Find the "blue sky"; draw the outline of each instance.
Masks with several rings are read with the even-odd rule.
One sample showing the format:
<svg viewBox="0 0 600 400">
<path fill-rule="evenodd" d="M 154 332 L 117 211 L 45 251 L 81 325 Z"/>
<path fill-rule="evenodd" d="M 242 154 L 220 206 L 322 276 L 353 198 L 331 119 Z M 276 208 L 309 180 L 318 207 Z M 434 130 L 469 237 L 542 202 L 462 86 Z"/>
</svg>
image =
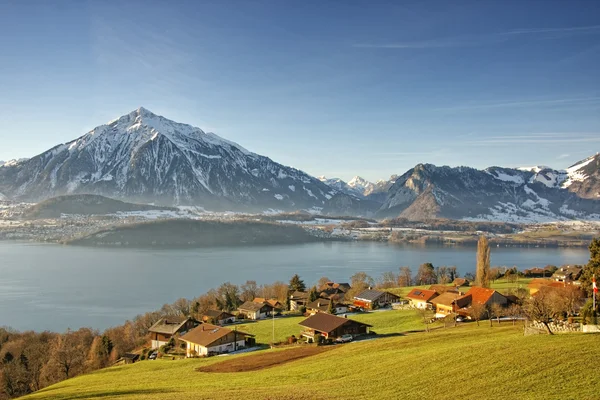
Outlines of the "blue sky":
<svg viewBox="0 0 600 400">
<path fill-rule="evenodd" d="M 600 1 L 386 1 L 295 1 L 10 1 L 0 1 L 0 160 L 33 156 L 53 146 L 78 137 L 90 129 L 141 106 L 179 122 L 189 123 L 234 141 L 255 152 L 315 175 L 338 176 L 347 180 L 356 174 L 373 180 L 404 172 L 419 162 L 480 167 L 542 164 L 562 168 L 600 150 Z"/>
</svg>

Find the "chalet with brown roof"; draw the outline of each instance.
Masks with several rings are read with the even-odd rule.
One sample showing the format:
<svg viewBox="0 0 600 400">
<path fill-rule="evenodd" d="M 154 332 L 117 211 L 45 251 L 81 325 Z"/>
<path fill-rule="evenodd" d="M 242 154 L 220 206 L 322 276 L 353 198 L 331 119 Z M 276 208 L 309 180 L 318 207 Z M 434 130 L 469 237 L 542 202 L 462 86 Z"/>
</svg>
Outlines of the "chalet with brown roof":
<svg viewBox="0 0 600 400">
<path fill-rule="evenodd" d="M 307 305 L 309 297 L 309 294 L 305 292 L 298 291 L 294 291 L 290 296 L 290 310 L 294 311 L 298 311 L 302 307 Z"/>
<path fill-rule="evenodd" d="M 151 347 L 155 349 L 167 344 L 172 337 L 183 334 L 198 325 L 198 322 L 191 318 L 182 316 L 169 316 L 160 319 L 148 329 L 151 341 Z"/>
<path fill-rule="evenodd" d="M 367 289 L 355 296 L 353 300 L 353 306 L 358 307 L 371 310 L 376 309 L 383 307 L 399 302 L 400 297 L 392 293 L 386 291 L 382 291 L 370 289 Z"/>
<path fill-rule="evenodd" d="M 576 266 L 564 266 L 556 270 L 552 276 L 553 280 L 561 282 L 568 282 L 577 281 L 580 277 L 583 270 L 582 267 Z"/>
<path fill-rule="evenodd" d="M 306 307 L 308 313 L 313 314 L 320 312 L 328 313 L 330 310 L 330 305 L 333 301 L 333 314 L 340 314 L 348 312 L 348 308 L 345 304 L 337 302 L 333 300 L 319 298 L 319 299 L 307 304 Z"/>
<path fill-rule="evenodd" d="M 285 309 L 285 307 L 276 299 L 269 299 L 257 297 L 253 299 L 253 302 L 258 303 L 266 303 L 270 305 L 275 309 L 281 311 Z"/>
<path fill-rule="evenodd" d="M 406 296 L 410 303 L 412 307 L 423 309 L 432 308 L 431 300 L 432 300 L 439 295 L 436 291 L 424 289 L 415 288 L 410 291 Z"/>
<path fill-rule="evenodd" d="M 234 323 L 236 320 L 236 316 L 232 314 L 223 311 L 215 310 L 207 310 L 204 314 L 202 318 L 202 322 L 207 323 L 211 323 L 219 325 L 222 325 Z"/>
<path fill-rule="evenodd" d="M 246 347 L 249 338 L 253 336 L 247 333 L 234 330 L 211 324 L 202 324 L 180 338 L 180 340 L 186 343 L 186 356 L 190 357 L 205 356 L 215 354 L 226 353 L 236 351 Z"/>
<path fill-rule="evenodd" d="M 346 334 L 359 335 L 368 333 L 371 325 L 345 318 L 325 313 L 317 313 L 298 324 L 306 329 L 300 334 L 310 342 L 315 341 L 318 335 L 326 339 L 334 339 Z"/>
<path fill-rule="evenodd" d="M 435 308 L 435 318 L 443 318 L 456 312 L 456 310 L 467 305 L 466 300 L 460 300 L 462 296 L 457 293 L 459 292 L 446 292 L 435 297 L 430 301 Z"/>
<path fill-rule="evenodd" d="M 238 307 L 238 317 L 242 316 L 247 319 L 256 320 L 263 319 L 271 316 L 275 311 L 274 307 L 270 304 L 266 302 L 260 303 L 252 301 L 247 301 Z"/>
<path fill-rule="evenodd" d="M 467 287 L 470 285 L 470 281 L 468 279 L 464 278 L 455 278 L 453 282 L 452 281 L 452 286 L 457 287 L 463 287 L 463 286 Z"/>
<path fill-rule="evenodd" d="M 555 287 L 553 288 L 562 287 L 566 287 L 564 286 L 573 283 L 571 282 L 557 281 L 553 279 L 547 278 L 533 278 L 527 286 L 532 297 L 544 287 Z"/>
</svg>

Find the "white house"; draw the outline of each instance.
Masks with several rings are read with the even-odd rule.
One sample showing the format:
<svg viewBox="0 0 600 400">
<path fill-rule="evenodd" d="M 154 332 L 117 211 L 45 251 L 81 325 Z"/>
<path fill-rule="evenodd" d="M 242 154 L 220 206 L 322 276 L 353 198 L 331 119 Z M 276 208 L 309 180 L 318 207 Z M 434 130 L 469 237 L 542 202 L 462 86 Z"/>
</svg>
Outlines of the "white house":
<svg viewBox="0 0 600 400">
<path fill-rule="evenodd" d="M 413 307 L 422 309 L 433 308 L 433 304 L 431 302 L 434 298 L 438 296 L 438 294 L 436 291 L 424 289 L 412 289 L 406 296 L 407 299 L 409 299 L 410 303 Z"/>
<path fill-rule="evenodd" d="M 330 311 L 330 303 L 333 302 L 333 314 L 340 314 L 348 312 L 348 307 L 344 304 L 336 302 L 331 300 L 320 298 L 306 305 L 306 308 L 309 313 L 314 314 L 320 312 L 326 313 Z"/>
<path fill-rule="evenodd" d="M 263 319 L 271 316 L 274 311 L 274 307 L 270 304 L 266 302 L 258 303 L 260 302 L 247 301 L 238 307 L 239 314 L 245 315 L 245 318 L 253 320 Z"/>
<path fill-rule="evenodd" d="M 246 339 L 251 336 L 250 334 L 210 324 L 202 324 L 180 338 L 180 340 L 186 343 L 186 356 L 190 357 L 205 356 L 215 354 L 226 353 L 236 351 L 246 347 Z"/>
</svg>

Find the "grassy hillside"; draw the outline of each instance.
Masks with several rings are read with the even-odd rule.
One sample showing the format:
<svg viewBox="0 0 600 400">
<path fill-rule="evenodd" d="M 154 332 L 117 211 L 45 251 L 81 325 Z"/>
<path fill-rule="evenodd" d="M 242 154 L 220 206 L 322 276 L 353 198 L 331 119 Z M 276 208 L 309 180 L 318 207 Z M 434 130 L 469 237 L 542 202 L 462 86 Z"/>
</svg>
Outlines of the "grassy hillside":
<svg viewBox="0 0 600 400">
<path fill-rule="evenodd" d="M 178 247 L 201 247 L 246 245 L 291 244 L 308 242 L 317 240 L 308 234 L 305 230 L 298 226 L 267 223 L 251 221 L 228 221 L 206 220 L 171 219 L 173 220 L 161 220 L 125 225 L 120 225 L 101 230 L 81 238 L 70 240 L 67 244 L 102 246 L 153 247 L 157 246 Z"/>
<path fill-rule="evenodd" d="M 386 334 L 397 333 L 416 330 L 424 330 L 425 328 L 421 318 L 412 310 L 405 310 L 395 311 L 390 311 L 374 312 L 352 315 L 348 315 L 349 318 L 372 325 L 372 330 L 379 334 Z M 275 342 L 282 342 L 292 335 L 298 336 L 303 329 L 297 324 L 307 318 L 300 316 L 294 316 L 292 317 L 286 317 L 276 318 L 274 322 L 275 330 Z M 273 321 L 269 319 L 256 322 L 250 321 L 246 323 L 236 325 L 238 330 L 249 333 L 254 334 L 258 343 L 271 343 L 273 336 Z"/>
<path fill-rule="evenodd" d="M 508 399 L 597 399 L 600 389 L 596 374 L 600 352 L 597 335 L 578 334 L 549 336 L 544 335 L 524 337 L 520 326 L 513 327 L 511 323 L 491 328 L 486 324 L 471 324 L 424 333 L 418 333 L 334 346 L 330 350 L 261 370 L 250 372 L 197 372 L 198 368 L 244 357 L 250 363 L 263 356 L 278 356 L 273 352 L 295 352 L 299 349 L 274 350 L 231 356 L 204 359 L 143 361 L 132 365 L 111 368 L 62 382 L 26 398 L 59 400 L 96 398 L 113 399 L 300 399 L 331 397 L 342 399 L 394 399 L 398 398 L 461 399 L 501 398 Z"/>
<path fill-rule="evenodd" d="M 31 219 L 44 218 L 60 218 L 62 214 L 93 215 L 98 215 L 113 214 L 119 212 L 144 211 L 153 210 L 165 210 L 176 211 L 176 209 L 171 207 L 161 207 L 144 204 L 138 204 L 125 202 L 98 195 L 84 194 L 80 195 L 68 195 L 51 198 L 41 202 L 33 206 L 26 211 L 24 216 Z"/>
</svg>

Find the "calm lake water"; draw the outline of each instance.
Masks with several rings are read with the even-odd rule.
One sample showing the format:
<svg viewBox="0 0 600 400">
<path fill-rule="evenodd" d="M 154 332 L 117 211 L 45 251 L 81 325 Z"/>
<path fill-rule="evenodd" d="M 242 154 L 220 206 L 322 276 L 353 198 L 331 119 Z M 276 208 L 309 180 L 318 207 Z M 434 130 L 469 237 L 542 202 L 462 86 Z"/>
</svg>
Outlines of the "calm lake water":
<svg viewBox="0 0 600 400">
<path fill-rule="evenodd" d="M 435 265 L 456 265 L 461 275 L 475 269 L 475 248 L 455 247 L 401 247 L 384 243 L 354 242 L 318 243 L 283 246 L 181 250 L 100 249 L 43 244 L 0 242 L 0 326 L 10 326 L 21 331 L 29 329 L 63 331 L 67 328 L 77 329 L 83 325 L 101 329 L 122 323 L 138 314 L 154 310 L 181 297 L 192 298 L 226 281 L 238 284 L 254 279 L 259 283 L 271 283 L 277 280 L 287 281 L 295 272 L 309 285 L 313 285 L 322 275 L 338 281 L 349 281 L 349 277 L 356 271 L 365 271 L 376 279 L 385 271 L 398 272 L 399 266 L 409 265 L 415 273 L 420 263 L 431 262 Z M 521 268 L 551 264 L 586 263 L 589 256 L 587 249 L 492 248 L 492 265 L 516 265 Z"/>
</svg>

